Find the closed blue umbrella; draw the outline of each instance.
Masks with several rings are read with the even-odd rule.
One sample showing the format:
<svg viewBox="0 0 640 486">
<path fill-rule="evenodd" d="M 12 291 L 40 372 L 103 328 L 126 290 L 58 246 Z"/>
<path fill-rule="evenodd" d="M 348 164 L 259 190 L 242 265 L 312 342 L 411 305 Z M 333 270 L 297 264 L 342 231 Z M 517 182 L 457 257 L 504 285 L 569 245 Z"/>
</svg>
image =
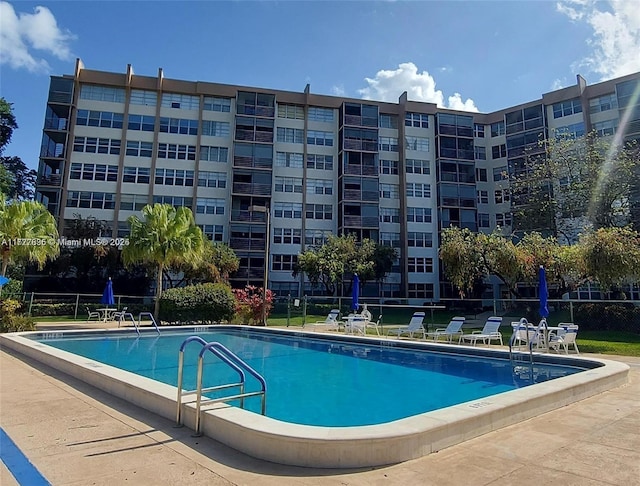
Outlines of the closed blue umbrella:
<svg viewBox="0 0 640 486">
<path fill-rule="evenodd" d="M 101 303 L 108 306 L 116 304 L 115 303 L 112 282 L 111 278 L 110 277 L 107 283 L 102 296 Z"/>
<path fill-rule="evenodd" d="M 6 284 L 10 281 L 10 279 L 4 276 L 0 276 L 0 286 L 2 286 Z"/>
<path fill-rule="evenodd" d="M 351 308 L 352 310 L 357 311 L 359 307 L 359 278 L 357 274 L 354 274 L 352 288 L 352 303 Z"/>
<path fill-rule="evenodd" d="M 544 268 L 541 264 L 539 274 L 539 293 L 540 307 L 539 312 L 542 318 L 546 318 L 549 316 L 548 301 L 548 290 L 546 278 L 546 273 Z"/>
</svg>

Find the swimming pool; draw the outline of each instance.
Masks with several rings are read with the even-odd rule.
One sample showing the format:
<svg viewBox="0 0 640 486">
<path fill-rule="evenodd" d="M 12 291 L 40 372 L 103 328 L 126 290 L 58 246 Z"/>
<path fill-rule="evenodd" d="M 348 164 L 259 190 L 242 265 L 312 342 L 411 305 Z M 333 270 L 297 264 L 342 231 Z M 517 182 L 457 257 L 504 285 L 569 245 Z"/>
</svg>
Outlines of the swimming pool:
<svg viewBox="0 0 640 486">
<path fill-rule="evenodd" d="M 211 328 L 192 328 L 162 329 L 162 336 L 173 336 L 173 357 L 152 344 L 161 342 L 153 334 L 143 332 L 140 339 L 121 339 L 132 330 L 85 332 L 26 333 L 0 336 L 3 346 L 10 347 L 170 419 L 175 416 L 175 386 L 155 381 L 161 375 L 171 376 L 174 384 L 177 349 L 186 336 L 204 332 L 205 340 L 227 340 L 244 343 L 238 354 L 256 368 L 275 369 L 283 379 L 281 385 L 266 372 L 268 384 L 267 411 L 273 417 L 267 417 L 226 405 L 219 405 L 203 414 L 203 433 L 250 455 L 279 463 L 319 467 L 356 467 L 382 465 L 415 458 L 600 392 L 626 382 L 628 366 L 603 360 L 555 356 L 536 356 L 535 375 L 543 379 L 567 372 L 574 373 L 528 387 L 519 373 L 513 373 L 506 353 L 494 350 L 372 338 L 361 338 L 237 326 L 215 326 Z M 441 386 L 425 385 L 421 373 L 426 363 L 439 363 L 439 373 L 459 381 L 480 383 L 473 395 L 457 397 L 456 404 L 444 402 L 426 406 L 429 396 L 437 394 Z M 110 346 L 121 347 L 128 356 L 139 355 L 148 375 L 144 377 L 104 364 L 115 354 Z M 311 382 L 310 373 L 300 363 L 306 360 L 320 370 L 320 384 L 303 391 L 299 383 Z M 102 358 L 77 349 L 75 355 L 47 344 L 65 347 L 73 341 L 102 352 Z M 290 402 L 288 408 L 271 401 L 278 394 L 291 400 L 298 395 L 307 398 L 306 402 Z M 196 414 L 193 405 L 186 405 L 185 424 L 193 426 Z M 344 389 L 355 389 L 356 402 L 345 401 Z M 311 354 L 330 356 L 330 365 L 307 357 Z M 336 407 L 324 416 L 321 411 L 337 400 Z M 399 384 L 405 386 L 402 392 L 392 391 L 388 386 Z M 421 408 L 406 408 L 403 402 L 418 402 Z M 465 363 L 471 374 L 461 372 L 456 363 Z M 81 340 L 68 340 L 72 336 L 81 336 Z M 452 393 L 441 393 L 449 401 Z M 333 388 L 335 382 L 341 382 L 341 388 Z M 390 402 L 386 403 L 387 395 L 393 395 Z M 506 362 L 509 373 L 503 374 Z M 266 358 L 262 349 L 270 350 Z"/>
<path fill-rule="evenodd" d="M 208 342 L 215 341 L 224 345 L 265 378 L 268 385 L 266 400 L 266 416 L 282 421 L 305 425 L 337 427 L 371 425 L 389 422 L 505 392 L 535 383 L 584 371 L 584 367 L 536 363 L 532 374 L 515 372 L 511 363 L 503 359 L 373 345 L 348 343 L 317 338 L 265 333 L 258 330 L 213 329 L 197 335 Z M 48 345 L 177 387 L 178 348 L 192 332 L 137 336 L 129 335 L 86 336 L 73 339 L 63 338 L 43 340 Z M 205 355 L 204 387 L 234 383 L 238 378 L 232 369 L 212 355 Z M 196 364 L 201 345 L 194 343 L 185 347 L 184 389 L 196 390 Z M 259 413 L 261 401 L 257 397 L 245 400 L 244 408 Z M 246 391 L 258 391 L 257 381 L 249 381 Z"/>
</svg>

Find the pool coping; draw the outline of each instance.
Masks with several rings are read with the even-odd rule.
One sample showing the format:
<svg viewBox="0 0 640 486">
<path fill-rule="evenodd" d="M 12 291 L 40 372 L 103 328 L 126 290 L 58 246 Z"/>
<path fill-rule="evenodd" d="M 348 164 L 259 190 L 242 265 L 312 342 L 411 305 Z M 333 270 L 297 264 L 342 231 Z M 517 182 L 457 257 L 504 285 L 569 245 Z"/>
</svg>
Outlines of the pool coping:
<svg viewBox="0 0 640 486">
<path fill-rule="evenodd" d="M 286 423 L 221 403 L 203 413 L 202 426 L 204 434 L 251 456 L 278 463 L 298 466 L 328 468 L 372 467 L 396 463 L 420 457 L 489 432 L 524 420 L 627 383 L 629 368 L 626 364 L 602 359 L 536 354 L 536 360 L 597 366 L 583 372 L 473 401 L 383 424 L 353 427 L 320 427 Z M 57 337 L 61 334 L 116 333 L 131 333 L 130 329 L 41 331 L 0 335 L 0 344 L 68 374 L 102 390 L 169 419 L 175 419 L 177 389 L 171 386 L 36 342 L 24 337 L 29 334 Z M 398 346 L 411 349 L 436 349 L 441 352 L 507 357 L 509 352 L 504 350 L 369 337 L 348 337 L 336 334 L 308 332 L 303 329 L 268 329 L 269 332 L 386 346 Z M 186 426 L 193 428 L 195 421 L 195 405 L 187 402 L 182 409 Z M 186 332 L 207 331 L 207 326 L 182 326 L 166 328 Z M 226 328 L 256 331 L 256 327 L 240 326 L 222 326 Z M 143 329 L 143 333 L 156 331 Z"/>
</svg>

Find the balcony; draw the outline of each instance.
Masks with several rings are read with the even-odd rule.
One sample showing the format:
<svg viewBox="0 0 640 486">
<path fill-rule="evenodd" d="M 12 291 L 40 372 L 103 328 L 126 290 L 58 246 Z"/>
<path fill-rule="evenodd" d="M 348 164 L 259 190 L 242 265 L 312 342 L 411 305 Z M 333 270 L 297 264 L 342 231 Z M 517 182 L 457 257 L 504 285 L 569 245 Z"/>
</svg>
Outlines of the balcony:
<svg viewBox="0 0 640 486">
<path fill-rule="evenodd" d="M 239 250 L 260 251 L 265 252 L 265 239 L 245 238 L 235 238 L 231 237 L 230 240 L 230 247 L 235 250 Z"/>
<path fill-rule="evenodd" d="M 59 187 L 61 187 L 61 175 L 59 174 L 52 174 L 50 175 L 40 176 L 37 183 L 39 185 Z"/>
<path fill-rule="evenodd" d="M 378 228 L 378 217 L 371 217 L 353 216 L 345 215 L 343 221 L 343 225 L 346 227 L 355 227 L 360 228 L 364 227 L 371 228 Z"/>
<path fill-rule="evenodd" d="M 272 169 L 273 163 L 271 158 L 262 158 L 246 156 L 234 156 L 233 164 L 236 167 L 259 168 L 264 169 Z"/>
<path fill-rule="evenodd" d="M 271 194 L 271 184 L 263 184 L 241 183 L 235 182 L 237 183 L 233 183 L 232 191 L 234 194 L 253 195 L 267 196 Z"/>
<path fill-rule="evenodd" d="M 252 211 L 246 210 L 231 210 L 231 222 L 255 222 L 266 223 L 266 214 L 263 212 Z"/>
</svg>

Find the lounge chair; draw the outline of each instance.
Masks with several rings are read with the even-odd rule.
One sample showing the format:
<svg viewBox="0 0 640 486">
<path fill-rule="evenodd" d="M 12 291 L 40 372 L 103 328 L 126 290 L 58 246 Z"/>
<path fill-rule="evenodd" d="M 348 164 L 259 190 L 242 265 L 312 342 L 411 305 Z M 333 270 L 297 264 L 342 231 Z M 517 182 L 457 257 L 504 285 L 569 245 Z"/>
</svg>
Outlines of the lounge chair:
<svg viewBox="0 0 640 486">
<path fill-rule="evenodd" d="M 461 335 L 460 342 L 468 342 L 474 346 L 475 346 L 480 339 L 485 344 L 491 345 L 491 341 L 498 340 L 502 346 L 503 344 L 503 339 L 499 329 L 502 323 L 502 317 L 496 317 L 494 316 L 487 319 L 482 330 L 474 331 L 470 334 Z"/>
<path fill-rule="evenodd" d="M 425 337 L 425 331 L 423 323 L 425 316 L 425 312 L 415 312 L 412 317 L 408 326 L 390 330 L 387 335 L 395 335 L 399 338 L 401 335 L 406 334 L 412 339 L 414 334 L 421 334 L 424 339 Z"/>
<path fill-rule="evenodd" d="M 329 313 L 324 321 L 318 321 L 311 323 L 305 324 L 314 327 L 322 327 L 326 329 L 338 330 L 339 326 L 343 324 L 339 319 L 340 311 L 339 309 L 332 309 Z"/>
<path fill-rule="evenodd" d="M 426 337 L 431 337 L 435 341 L 439 341 L 442 336 L 446 337 L 449 343 L 453 342 L 454 335 L 458 337 L 458 342 L 460 342 L 460 338 L 463 334 L 462 327 L 465 321 L 465 317 L 457 316 L 450 321 L 446 328 L 439 328 L 432 332 L 426 334 Z"/>
<path fill-rule="evenodd" d="M 565 354 L 569 354 L 569 346 L 573 345 L 577 355 L 580 353 L 576 343 L 577 333 L 579 326 L 574 324 L 561 323 L 557 326 L 561 329 L 556 331 L 551 331 L 549 335 L 549 348 L 559 352 L 561 346 L 564 350 Z M 562 329 L 566 327 L 566 329 Z"/>
<path fill-rule="evenodd" d="M 88 306 L 85 306 L 85 307 L 87 314 L 87 322 L 89 322 L 92 318 L 96 318 L 99 322 L 102 319 L 101 314 L 100 312 L 96 311 L 91 311 Z"/>
<path fill-rule="evenodd" d="M 377 335 L 380 336 L 380 326 L 382 319 L 382 314 L 380 314 L 377 320 L 378 321 L 369 320 L 366 324 L 366 328 L 374 328 Z"/>
</svg>

